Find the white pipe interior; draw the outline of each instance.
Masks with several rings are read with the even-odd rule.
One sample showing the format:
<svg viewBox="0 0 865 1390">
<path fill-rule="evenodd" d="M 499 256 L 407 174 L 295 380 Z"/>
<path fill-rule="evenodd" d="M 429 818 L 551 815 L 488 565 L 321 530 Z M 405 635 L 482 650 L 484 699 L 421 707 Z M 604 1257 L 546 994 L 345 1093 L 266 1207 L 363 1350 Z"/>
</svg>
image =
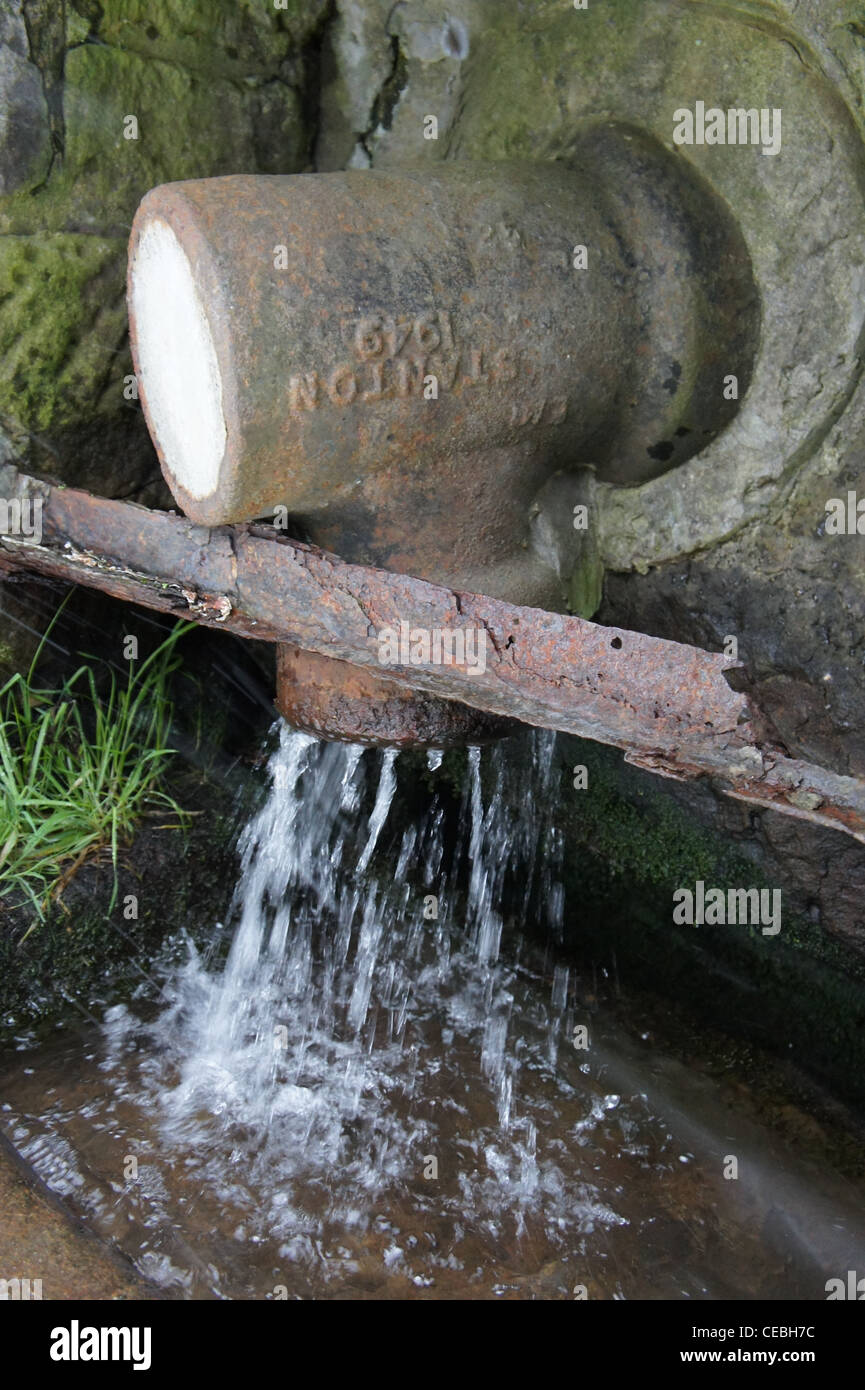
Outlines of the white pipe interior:
<svg viewBox="0 0 865 1390">
<path fill-rule="evenodd" d="M 222 403 L 222 381 L 209 323 L 186 255 L 171 226 L 156 217 L 144 225 L 138 241 L 131 272 L 131 301 L 136 331 L 139 384 L 146 397 L 150 426 L 168 470 L 179 485 L 198 500 L 214 493 L 226 444 L 226 431 Z"/>
</svg>

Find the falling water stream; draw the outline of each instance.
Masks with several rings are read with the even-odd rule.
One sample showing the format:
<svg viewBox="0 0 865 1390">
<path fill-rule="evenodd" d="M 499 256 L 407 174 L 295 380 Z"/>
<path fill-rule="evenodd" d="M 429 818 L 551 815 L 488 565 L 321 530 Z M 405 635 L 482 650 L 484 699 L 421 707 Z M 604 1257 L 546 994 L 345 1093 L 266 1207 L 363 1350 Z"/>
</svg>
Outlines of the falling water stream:
<svg viewBox="0 0 865 1390">
<path fill-rule="evenodd" d="M 226 929 L 213 932 L 213 950 L 174 941 L 154 970 L 158 989 L 107 1009 L 101 1026 L 37 1046 L 23 1039 L 0 1073 L 0 1123 L 26 1161 L 152 1280 L 175 1296 L 201 1298 L 699 1298 L 823 1297 L 827 1277 L 865 1266 L 863 1193 L 832 1173 L 800 1160 L 720 1097 L 716 1085 L 586 1012 L 573 970 L 524 949 L 519 929 L 541 902 L 553 944 L 566 908 L 558 873 L 564 846 L 553 821 L 552 735 L 533 735 L 531 776 L 513 770 L 503 748 L 470 751 L 461 838 L 449 843 L 443 806 L 434 791 L 422 818 L 394 826 L 397 755 L 317 742 L 282 725 L 268 768 L 268 794 L 240 838 L 241 871 Z M 739 1178 L 724 1178 L 725 1159 L 737 1155 Z"/>
</svg>

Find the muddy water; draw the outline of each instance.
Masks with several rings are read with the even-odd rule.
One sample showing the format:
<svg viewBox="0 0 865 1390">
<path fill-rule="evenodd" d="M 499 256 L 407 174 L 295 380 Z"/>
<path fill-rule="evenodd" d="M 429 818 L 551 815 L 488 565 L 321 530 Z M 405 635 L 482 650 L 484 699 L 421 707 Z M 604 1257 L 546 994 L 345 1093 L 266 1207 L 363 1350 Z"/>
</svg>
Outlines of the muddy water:
<svg viewBox="0 0 865 1390">
<path fill-rule="evenodd" d="M 825 1298 L 825 1279 L 865 1266 L 865 1195 L 821 1165 L 807 1166 L 729 1104 L 718 1088 L 593 1013 L 565 962 L 539 964 L 513 927 L 531 903 L 543 902 L 553 938 L 565 907 L 555 870 L 562 847 L 550 815 L 548 740 L 535 738 L 533 770 L 514 795 L 502 749 L 471 754 L 462 843 L 448 844 L 436 796 L 416 824 L 391 824 L 398 763 L 394 756 L 317 743 L 284 729 L 269 765 L 269 794 L 241 838 L 242 869 L 231 914 L 212 939 L 232 941 L 227 956 L 175 941 L 155 971 L 159 994 L 108 1009 L 101 1027 L 5 1057 L 0 1074 L 0 1123 L 21 1154 L 148 1278 L 180 1298 Z M 510 874 L 508 922 L 502 918 L 505 875 Z"/>
</svg>

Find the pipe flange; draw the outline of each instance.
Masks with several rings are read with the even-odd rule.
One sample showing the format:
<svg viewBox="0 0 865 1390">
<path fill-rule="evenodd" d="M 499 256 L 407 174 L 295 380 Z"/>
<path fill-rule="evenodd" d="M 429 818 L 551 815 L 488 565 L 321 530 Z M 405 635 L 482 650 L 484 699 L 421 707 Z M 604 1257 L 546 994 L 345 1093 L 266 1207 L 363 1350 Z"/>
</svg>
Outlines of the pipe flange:
<svg viewBox="0 0 865 1390">
<path fill-rule="evenodd" d="M 865 303 L 865 213 L 862 142 L 855 120 L 815 51 L 801 35 L 781 22 L 777 10 L 758 3 L 729 5 L 690 0 L 606 0 L 578 11 L 568 5 L 497 6 L 489 24 L 468 26 L 469 57 L 446 137 L 432 142 L 398 118 L 375 152 L 375 167 L 449 159 L 567 159 L 590 125 L 612 119 L 638 126 L 694 169 L 732 210 L 747 247 L 761 299 L 760 339 L 752 377 L 734 420 L 693 458 L 667 474 L 636 487 L 599 487 L 601 560 L 607 568 L 643 570 L 720 542 L 782 502 L 800 466 L 813 454 L 844 409 L 860 377 Z M 782 111 L 779 153 L 765 153 L 763 144 L 675 144 L 676 113 L 700 102 L 707 108 Z"/>
</svg>

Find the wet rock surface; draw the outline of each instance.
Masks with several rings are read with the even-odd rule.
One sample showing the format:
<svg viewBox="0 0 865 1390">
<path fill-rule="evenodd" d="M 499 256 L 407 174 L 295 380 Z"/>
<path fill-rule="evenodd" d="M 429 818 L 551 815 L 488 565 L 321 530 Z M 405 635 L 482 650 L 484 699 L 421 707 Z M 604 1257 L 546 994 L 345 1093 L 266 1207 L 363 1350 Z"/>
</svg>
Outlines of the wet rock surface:
<svg viewBox="0 0 865 1390">
<path fill-rule="evenodd" d="M 36 1297 L 37 1282 L 42 1300 L 143 1300 L 162 1297 L 161 1293 L 138 1275 L 133 1266 L 110 1246 L 97 1238 L 82 1222 L 73 1217 L 43 1183 L 36 1178 L 0 1132 L 0 1279 L 29 1281 L 30 1298 Z M 5 1297 L 15 1299 L 15 1283 Z"/>
<path fill-rule="evenodd" d="M 865 592 L 862 581 L 862 535 L 827 533 L 827 500 L 863 491 L 862 450 L 865 439 L 865 399 L 861 392 L 782 506 L 719 546 L 676 564 L 658 567 L 643 575 L 607 573 L 597 620 L 722 651 L 729 636 L 735 636 L 747 690 L 770 720 L 780 741 L 793 753 L 849 776 L 865 774 Z M 698 799 L 693 813 L 717 833 L 747 845 L 772 880 L 789 886 L 801 909 L 831 935 L 845 940 L 861 952 L 865 943 L 865 849 L 855 841 L 769 812 L 759 813 L 725 799 Z M 688 800 L 687 794 L 669 788 L 673 799 Z"/>
</svg>

